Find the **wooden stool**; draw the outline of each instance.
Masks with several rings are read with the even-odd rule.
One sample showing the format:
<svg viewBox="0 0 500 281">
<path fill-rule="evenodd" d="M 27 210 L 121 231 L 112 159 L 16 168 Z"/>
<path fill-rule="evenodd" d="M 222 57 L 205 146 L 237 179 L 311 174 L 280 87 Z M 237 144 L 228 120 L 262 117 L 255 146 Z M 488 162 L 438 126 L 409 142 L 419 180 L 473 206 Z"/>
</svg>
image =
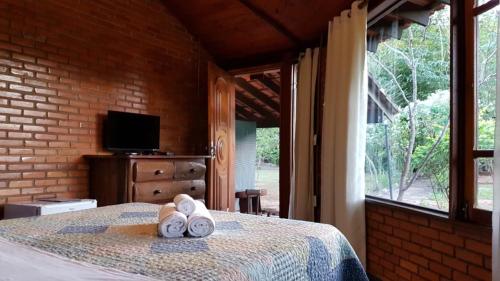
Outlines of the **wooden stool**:
<svg viewBox="0 0 500 281">
<path fill-rule="evenodd" d="M 240 211 L 241 213 L 245 213 L 259 215 L 261 214 L 261 210 L 260 197 L 266 195 L 267 191 L 264 189 L 247 189 L 244 191 L 236 192 L 235 197 L 239 199 Z"/>
</svg>

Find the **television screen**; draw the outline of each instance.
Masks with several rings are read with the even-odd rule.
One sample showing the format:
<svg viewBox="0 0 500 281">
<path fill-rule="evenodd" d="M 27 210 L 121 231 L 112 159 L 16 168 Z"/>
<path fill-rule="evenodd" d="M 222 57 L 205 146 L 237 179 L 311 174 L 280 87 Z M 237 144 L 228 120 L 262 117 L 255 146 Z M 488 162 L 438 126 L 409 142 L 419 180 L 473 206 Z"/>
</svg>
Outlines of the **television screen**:
<svg viewBox="0 0 500 281">
<path fill-rule="evenodd" d="M 134 152 L 154 151 L 159 149 L 160 117 L 156 116 L 140 114 L 112 111 L 108 111 L 107 121 L 105 121 L 104 132 L 104 144 L 105 148 L 111 151 Z"/>
</svg>

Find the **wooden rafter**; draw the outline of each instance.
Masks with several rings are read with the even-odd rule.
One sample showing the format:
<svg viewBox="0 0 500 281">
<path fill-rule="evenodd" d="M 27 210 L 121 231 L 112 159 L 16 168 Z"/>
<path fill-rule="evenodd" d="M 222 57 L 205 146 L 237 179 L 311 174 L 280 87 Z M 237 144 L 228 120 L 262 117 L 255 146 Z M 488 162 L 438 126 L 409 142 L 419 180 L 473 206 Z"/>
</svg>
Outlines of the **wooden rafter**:
<svg viewBox="0 0 500 281">
<path fill-rule="evenodd" d="M 253 4 L 252 4 L 250 0 L 240 0 L 240 4 L 241 3 L 250 10 L 257 16 L 263 20 L 265 22 L 270 25 L 277 31 L 286 37 L 294 44 L 298 47 L 302 46 L 302 41 L 282 24 L 267 14 L 265 11 Z"/>
<path fill-rule="evenodd" d="M 278 95 L 280 94 L 280 86 L 277 84 L 271 79 L 264 74 L 255 74 L 257 75 L 252 75 L 251 74 L 250 79 L 255 80 L 257 80 L 266 87 Z"/>
<path fill-rule="evenodd" d="M 255 121 L 256 117 L 253 113 L 249 112 L 246 108 L 238 103 L 236 103 L 236 110 L 237 114 L 241 116 L 246 120 L 251 120 Z"/>
<path fill-rule="evenodd" d="M 264 117 L 262 118 L 273 120 L 278 118 L 276 116 L 277 114 L 268 110 L 264 107 L 258 104 L 253 100 L 247 97 L 241 92 L 236 91 L 236 97 L 237 101 L 254 111 L 260 115 Z"/>
<path fill-rule="evenodd" d="M 242 78 L 239 77 L 235 79 L 238 86 L 256 98 L 276 112 L 280 112 L 280 107 L 279 103 L 273 100 L 266 95 L 261 92 Z"/>
</svg>

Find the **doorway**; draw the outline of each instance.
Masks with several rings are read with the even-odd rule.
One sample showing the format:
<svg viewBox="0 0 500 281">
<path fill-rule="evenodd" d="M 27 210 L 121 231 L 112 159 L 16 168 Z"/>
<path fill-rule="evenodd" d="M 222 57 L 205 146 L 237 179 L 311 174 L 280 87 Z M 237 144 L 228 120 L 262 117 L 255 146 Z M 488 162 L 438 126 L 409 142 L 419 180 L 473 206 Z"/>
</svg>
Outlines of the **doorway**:
<svg viewBox="0 0 500 281">
<path fill-rule="evenodd" d="M 249 211 L 247 205 L 240 207 L 240 202 L 247 204 L 244 200 L 240 201 L 238 197 L 246 196 L 245 191 L 253 192 L 259 197 L 261 210 L 263 214 L 274 216 L 279 215 L 280 199 L 280 171 L 279 167 L 280 147 L 280 94 L 281 90 L 280 69 L 273 69 L 260 72 L 235 75 L 235 111 L 236 127 L 235 188 L 237 197 L 235 206 L 237 210 Z M 253 207 L 252 212 L 258 211 Z"/>
</svg>

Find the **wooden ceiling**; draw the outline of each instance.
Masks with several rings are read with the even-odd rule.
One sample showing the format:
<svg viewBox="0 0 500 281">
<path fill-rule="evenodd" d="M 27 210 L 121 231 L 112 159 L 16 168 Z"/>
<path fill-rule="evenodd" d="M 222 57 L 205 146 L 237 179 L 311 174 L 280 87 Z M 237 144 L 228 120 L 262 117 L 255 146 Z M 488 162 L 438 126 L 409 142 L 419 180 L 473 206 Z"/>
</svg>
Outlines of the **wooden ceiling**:
<svg viewBox="0 0 500 281">
<path fill-rule="evenodd" d="M 279 62 L 282 58 L 283 54 L 289 52 L 296 55 L 307 47 L 318 46 L 322 34 L 326 33 L 329 21 L 334 17 L 340 15 L 341 11 L 349 8 L 353 0 L 162 0 L 169 9 L 203 45 L 214 58 L 219 66 L 229 70 Z M 428 19 L 428 15 L 442 3 L 446 3 L 450 0 L 370 0 L 368 8 L 369 50 L 375 51 L 378 43 L 394 35 L 387 35 L 386 29 L 392 26 L 396 20 L 402 29 L 412 23 L 422 24 Z"/>
<path fill-rule="evenodd" d="M 257 127 L 278 127 L 280 115 L 280 75 L 279 70 L 262 71 L 262 67 L 256 67 L 261 70 L 242 75 L 241 69 L 248 71 L 252 67 L 281 62 L 284 54 L 289 53 L 296 55 L 307 47 L 319 46 L 321 35 L 326 33 L 329 21 L 346 9 L 350 8 L 352 0 L 162 0 L 170 10 L 202 44 L 215 59 L 217 64 L 236 76 L 236 109 L 237 119 L 257 122 Z M 370 0 L 368 8 L 368 50 L 375 51 L 379 43 L 390 38 L 399 38 L 403 29 L 414 23 L 426 25 L 431 14 L 449 0 Z M 372 122 L 377 122 L 383 114 L 390 117 L 395 111 L 390 102 L 372 81 L 370 100 L 374 118 Z"/>
<path fill-rule="evenodd" d="M 298 51 L 318 40 L 321 33 L 327 30 L 328 21 L 345 9 L 350 7 L 351 0 L 163 0 L 165 4 L 180 21 L 196 36 L 215 59 L 219 65 L 227 69 L 243 65 L 248 61 L 262 60 L 287 51 Z"/>
<path fill-rule="evenodd" d="M 235 77 L 236 85 L 236 119 L 247 121 L 256 121 L 258 128 L 267 127 L 279 127 L 280 109 L 280 75 L 279 70 L 273 70 L 260 73 L 248 75 L 240 75 Z"/>
</svg>

